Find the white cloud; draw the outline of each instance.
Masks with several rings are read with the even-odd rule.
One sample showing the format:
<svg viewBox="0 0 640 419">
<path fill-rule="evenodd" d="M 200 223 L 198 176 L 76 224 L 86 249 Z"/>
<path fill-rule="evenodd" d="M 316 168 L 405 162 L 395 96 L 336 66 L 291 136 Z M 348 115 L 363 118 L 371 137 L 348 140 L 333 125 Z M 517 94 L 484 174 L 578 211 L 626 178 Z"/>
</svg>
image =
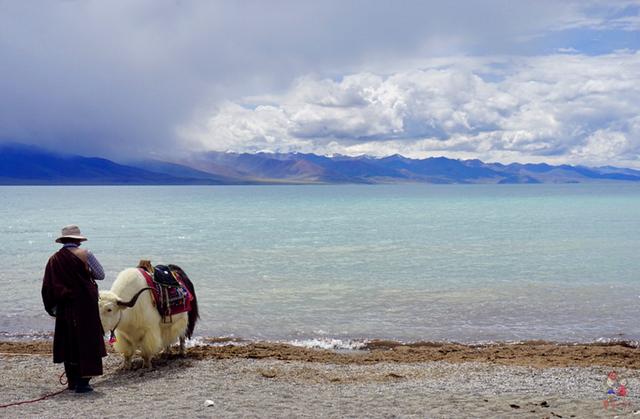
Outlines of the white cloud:
<svg viewBox="0 0 640 419">
<path fill-rule="evenodd" d="M 567 1 L 556 4 L 563 9 L 564 13 L 560 14 L 553 30 L 582 29 L 636 31 L 640 29 L 640 17 L 638 13 L 640 6 L 640 1 L 636 0 L 582 0 L 580 1 Z"/>
<path fill-rule="evenodd" d="M 603 31 L 607 30 L 610 31 L 614 30 L 627 31 L 631 32 L 640 30 L 640 16 L 636 15 L 629 15 L 616 18 L 596 17 L 587 17 L 585 16 L 578 19 L 566 21 L 559 25 L 556 30 L 563 30 L 584 28 L 589 29 Z M 635 6 L 639 5 L 636 1 Z M 624 8 L 620 8 L 617 10 L 621 10 Z"/>
<path fill-rule="evenodd" d="M 600 159 L 608 160 L 617 158 L 621 154 L 627 152 L 631 144 L 625 133 L 617 131 L 612 131 L 608 129 L 597 130 L 586 138 L 584 142 L 572 150 L 572 155 L 582 159 L 591 160 L 596 156 Z"/>
<path fill-rule="evenodd" d="M 389 74 L 355 73 L 337 81 L 308 76 L 300 78 L 282 95 L 270 95 L 264 104 L 255 103 L 259 98 L 223 104 L 197 128 L 191 127 L 183 132 L 189 141 L 205 149 L 247 151 L 257 150 L 379 155 L 400 154 L 418 157 L 442 154 L 455 157 L 477 157 L 487 160 L 510 161 L 517 160 L 601 164 L 624 164 L 634 166 L 640 164 L 640 52 L 618 52 L 602 56 L 562 55 L 505 59 L 468 58 L 443 65 L 442 60 L 432 66 Z"/>
</svg>

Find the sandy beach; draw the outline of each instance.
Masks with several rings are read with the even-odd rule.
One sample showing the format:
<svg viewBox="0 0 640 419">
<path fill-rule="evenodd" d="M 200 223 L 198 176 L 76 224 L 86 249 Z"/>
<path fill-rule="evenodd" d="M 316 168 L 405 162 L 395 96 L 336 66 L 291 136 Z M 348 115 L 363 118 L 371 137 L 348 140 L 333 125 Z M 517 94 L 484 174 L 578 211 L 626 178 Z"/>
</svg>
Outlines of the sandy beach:
<svg viewBox="0 0 640 419">
<path fill-rule="evenodd" d="M 156 360 L 152 370 L 121 370 L 121 356 L 111 353 L 105 360 L 105 375 L 93 380 L 95 392 L 89 396 L 66 392 L 42 401 L 4 408 L 0 412 L 1 417 L 200 417 L 530 417 L 534 418 L 573 417 L 638 417 L 640 413 L 640 350 L 625 344 L 564 345 L 542 342 L 480 346 L 428 343 L 406 345 L 378 341 L 363 351 L 343 352 L 303 348 L 273 343 L 255 343 L 221 346 L 198 346 L 190 348 L 186 357 L 166 356 Z M 0 405 L 37 398 L 64 388 L 58 382 L 62 367 L 51 363 L 49 341 L 30 342 L 0 342 L 0 361 L 3 373 L 0 379 Z M 627 381 L 628 395 L 614 407 L 605 408 L 607 374 L 613 370 Z"/>
</svg>

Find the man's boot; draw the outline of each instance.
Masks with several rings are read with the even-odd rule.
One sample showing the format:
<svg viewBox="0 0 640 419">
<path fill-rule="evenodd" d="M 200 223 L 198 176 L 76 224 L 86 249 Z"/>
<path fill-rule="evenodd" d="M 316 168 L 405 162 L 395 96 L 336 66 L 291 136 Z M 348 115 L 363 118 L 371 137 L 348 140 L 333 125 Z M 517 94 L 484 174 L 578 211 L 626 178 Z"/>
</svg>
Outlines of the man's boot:
<svg viewBox="0 0 640 419">
<path fill-rule="evenodd" d="M 93 389 L 89 384 L 90 377 L 82 377 L 78 379 L 75 391 L 77 393 L 84 393 L 91 392 L 94 390 Z"/>
</svg>

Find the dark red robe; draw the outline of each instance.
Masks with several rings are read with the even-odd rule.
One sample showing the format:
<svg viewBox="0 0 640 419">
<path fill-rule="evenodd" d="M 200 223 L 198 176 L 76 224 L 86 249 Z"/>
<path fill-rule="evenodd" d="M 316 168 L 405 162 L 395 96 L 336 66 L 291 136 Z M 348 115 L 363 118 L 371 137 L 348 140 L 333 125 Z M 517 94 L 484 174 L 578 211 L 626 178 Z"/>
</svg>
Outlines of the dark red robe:
<svg viewBox="0 0 640 419">
<path fill-rule="evenodd" d="M 63 248 L 50 258 L 46 266 L 42 289 L 42 296 L 45 309 L 49 314 L 56 316 L 53 350 L 53 363 L 71 362 L 79 364 L 80 376 L 94 376 L 103 374 L 102 357 L 106 356 L 102 327 L 99 314 L 98 301 L 99 296 L 97 285 L 90 275 L 85 263 L 67 249 Z"/>
</svg>

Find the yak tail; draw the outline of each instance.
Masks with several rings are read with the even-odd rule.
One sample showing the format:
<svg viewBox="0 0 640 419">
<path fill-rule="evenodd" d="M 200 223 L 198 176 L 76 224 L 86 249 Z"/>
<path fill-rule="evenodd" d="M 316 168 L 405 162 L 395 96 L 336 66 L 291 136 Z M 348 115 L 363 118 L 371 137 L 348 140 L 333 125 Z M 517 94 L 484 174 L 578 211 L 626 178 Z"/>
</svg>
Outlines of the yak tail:
<svg viewBox="0 0 640 419">
<path fill-rule="evenodd" d="M 197 299 L 195 291 L 193 284 L 190 279 L 187 275 L 181 268 L 176 265 L 168 265 L 169 269 L 178 273 L 193 297 L 193 299 L 191 302 L 191 309 L 188 313 L 188 323 L 187 330 L 185 336 L 190 339 L 192 337 L 195 327 L 196 323 L 200 316 L 199 315 Z"/>
</svg>

